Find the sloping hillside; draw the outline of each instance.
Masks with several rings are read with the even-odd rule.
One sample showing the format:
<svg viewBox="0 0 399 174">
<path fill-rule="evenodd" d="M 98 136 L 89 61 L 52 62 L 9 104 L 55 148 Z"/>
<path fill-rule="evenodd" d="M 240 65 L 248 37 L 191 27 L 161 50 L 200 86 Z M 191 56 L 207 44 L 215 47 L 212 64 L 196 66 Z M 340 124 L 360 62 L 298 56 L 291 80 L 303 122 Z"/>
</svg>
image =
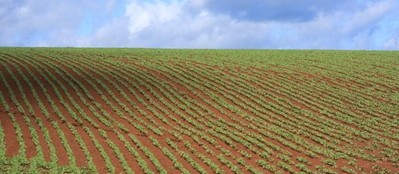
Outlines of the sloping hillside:
<svg viewBox="0 0 399 174">
<path fill-rule="evenodd" d="M 51 172 L 118 173 L 279 173 L 317 172 L 326 173 L 399 172 L 399 52 L 324 51 L 228 50 L 180 50 L 132 49 L 13 48 L 0 48 L 0 172 L 25 171 Z"/>
</svg>

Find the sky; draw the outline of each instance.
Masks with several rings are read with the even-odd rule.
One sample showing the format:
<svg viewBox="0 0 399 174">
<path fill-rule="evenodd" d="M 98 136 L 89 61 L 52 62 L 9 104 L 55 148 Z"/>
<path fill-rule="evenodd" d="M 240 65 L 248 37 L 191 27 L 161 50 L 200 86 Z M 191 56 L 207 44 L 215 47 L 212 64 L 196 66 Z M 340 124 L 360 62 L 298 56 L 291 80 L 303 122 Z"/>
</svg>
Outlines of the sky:
<svg viewBox="0 0 399 174">
<path fill-rule="evenodd" d="M 57 47 L 129 47 L 164 48 L 193 48 L 268 49 L 316 49 L 399 50 L 399 0 L 245 0 L 94 0 L 0 0 L 0 46 Z"/>
</svg>

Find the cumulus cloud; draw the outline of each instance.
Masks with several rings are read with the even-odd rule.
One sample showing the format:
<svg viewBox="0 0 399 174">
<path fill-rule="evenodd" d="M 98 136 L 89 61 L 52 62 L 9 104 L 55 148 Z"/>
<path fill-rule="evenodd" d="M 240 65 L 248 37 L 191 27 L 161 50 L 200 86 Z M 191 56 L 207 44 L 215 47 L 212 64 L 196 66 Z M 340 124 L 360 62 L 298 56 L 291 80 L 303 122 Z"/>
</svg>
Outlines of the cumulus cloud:
<svg viewBox="0 0 399 174">
<path fill-rule="evenodd" d="M 159 1 L 156 3 L 140 3 L 136 1 L 131 2 L 133 3 L 128 4 L 126 10 L 126 14 L 130 20 L 128 28 L 131 33 L 137 33 L 149 28 L 157 25 L 161 25 L 166 23 L 177 18 L 179 18 L 182 11 L 181 9 L 183 4 L 176 1 L 168 2 Z"/>
<path fill-rule="evenodd" d="M 303 20 L 286 21 L 284 16 L 269 20 L 267 14 L 262 22 L 256 19 L 250 20 L 228 13 L 237 8 L 250 9 L 252 2 L 240 1 L 231 3 L 235 7 L 229 7 L 229 3 L 222 1 L 199 0 L 185 1 L 136 1 L 130 1 L 126 8 L 127 26 L 129 30 L 126 34 L 129 38 L 125 42 L 132 46 L 149 47 L 178 47 L 201 48 L 293 48 L 370 49 L 379 48 L 367 43 L 373 42 L 373 37 L 369 34 L 382 24 L 378 22 L 398 5 L 395 1 L 372 1 L 363 4 L 351 1 L 351 6 L 348 1 L 344 1 L 327 10 L 328 3 L 324 4 L 314 2 L 312 8 L 314 12 L 310 15 L 302 15 Z M 293 6 L 301 4 L 290 1 L 269 1 L 269 6 L 280 6 L 289 4 Z M 217 9 L 213 6 L 222 6 L 226 9 Z M 313 3 L 308 1 L 302 4 Z M 288 11 L 291 7 L 286 7 Z"/>
<path fill-rule="evenodd" d="M 76 0 L 62 1 L 32 0 L 2 0 L 0 8 L 0 45 L 9 46 L 67 46 L 80 45 L 81 41 L 79 28 L 84 24 L 85 18 L 89 15 L 101 15 L 105 11 L 107 3 L 104 3 L 108 0 L 99 0 L 103 5 L 99 5 L 90 1 L 80 1 Z"/>
<path fill-rule="evenodd" d="M 389 15 L 392 10 L 399 6 L 393 1 L 380 1 L 366 4 L 361 8 L 355 8 L 348 11 L 346 10 L 338 10 L 330 14 L 320 14 L 313 20 L 301 23 L 290 23 L 286 29 L 291 30 L 296 30 L 297 34 L 296 35 L 298 43 L 292 44 L 295 45 L 302 43 L 305 47 L 319 48 L 346 49 L 378 49 L 378 46 L 373 45 L 373 36 L 378 28 L 384 27 L 384 23 L 380 22 L 386 15 Z M 369 44 L 363 44 L 367 42 Z"/>
<path fill-rule="evenodd" d="M 38 10 L 37 4 L 33 4 L 33 0 L 27 0 L 22 3 L 15 3 L 9 0 L 5 0 L 6 8 L 0 7 L 0 21 L 1 27 L 11 23 L 11 27 L 0 28 L 0 45 L 29 45 L 34 46 L 41 45 L 70 46 L 135 47 L 192 48 L 266 48 L 331 49 L 397 49 L 399 24 L 395 22 L 399 12 L 398 13 L 399 3 L 394 0 L 379 0 L 357 1 L 341 0 L 337 1 L 327 0 L 322 2 L 314 0 L 297 1 L 291 0 L 273 0 L 269 1 L 253 0 L 244 1 L 210 0 L 154 0 L 150 1 L 138 0 L 128 0 L 124 6 L 122 16 L 111 16 L 106 14 L 112 12 L 117 1 L 111 0 L 104 0 L 104 5 L 91 6 L 91 1 L 86 1 L 75 6 L 56 1 L 51 5 L 40 4 L 47 7 L 47 10 Z M 79 32 L 79 28 L 84 24 L 88 14 L 104 20 L 94 20 L 95 25 L 89 33 L 83 34 Z M 11 37 L 17 38 L 21 36 L 31 38 L 32 41 L 17 41 Z M 56 9 L 60 5 L 65 6 L 67 10 Z M 67 14 L 68 9 L 75 12 L 71 14 Z M 33 20 L 44 17 L 43 21 Z M 13 15 L 7 15 L 11 11 Z M 67 21 L 61 23 L 55 21 Z"/>
<path fill-rule="evenodd" d="M 79 19 L 82 13 L 75 10 L 78 9 L 78 4 L 67 4 L 60 1 L 44 1 L 38 0 L 16 1 L 7 1 L 9 0 L 3 2 L 0 8 L 3 13 L 1 13 L 0 22 L 0 35 L 2 42 L 19 45 L 29 45 L 38 43 L 42 40 L 48 39 L 48 34 L 71 28 L 75 28 L 78 26 L 74 19 Z"/>
<path fill-rule="evenodd" d="M 124 44 L 128 46 L 141 47 L 168 47 L 172 48 L 176 47 L 195 48 L 261 48 L 265 38 L 263 36 L 267 34 L 267 27 L 266 25 L 245 21 L 239 21 L 227 15 L 223 15 L 215 14 L 208 10 L 204 9 L 195 13 L 190 10 L 193 5 L 200 5 L 199 1 L 194 2 L 197 4 L 192 4 L 186 1 L 173 1 L 168 3 L 161 1 L 149 2 L 131 1 L 126 7 L 125 17 L 119 20 L 118 24 L 107 25 L 100 29 L 103 32 L 97 32 L 98 36 L 113 35 L 115 30 L 121 31 L 119 28 L 126 24 L 127 30 L 123 30 L 125 38 L 120 37 L 121 32 L 115 33 L 119 43 L 112 43 L 115 46 Z M 102 41 L 96 40 L 96 44 L 106 42 L 116 37 L 102 37 Z"/>
</svg>

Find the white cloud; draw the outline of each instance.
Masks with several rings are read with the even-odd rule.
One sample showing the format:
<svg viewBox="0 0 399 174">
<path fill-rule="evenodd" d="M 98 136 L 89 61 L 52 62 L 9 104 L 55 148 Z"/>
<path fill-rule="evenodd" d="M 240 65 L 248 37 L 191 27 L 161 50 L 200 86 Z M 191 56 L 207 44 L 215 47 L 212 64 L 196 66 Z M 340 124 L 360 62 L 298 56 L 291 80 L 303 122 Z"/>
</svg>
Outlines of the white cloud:
<svg viewBox="0 0 399 174">
<path fill-rule="evenodd" d="M 397 19 L 399 4 L 396 0 L 345 1 L 341 7 L 336 6 L 331 10 L 325 10 L 325 6 L 319 7 L 323 10 L 318 10 L 319 6 L 312 7 L 317 15 L 304 21 L 254 20 L 249 20 L 220 12 L 208 8 L 213 1 L 207 0 L 170 0 L 166 1 L 158 0 L 145 1 L 141 0 L 129 0 L 125 6 L 124 16 L 108 16 L 115 6 L 116 0 L 102 0 L 103 6 L 89 1 L 79 3 L 72 1 L 66 1 L 25 0 L 22 4 L 15 1 L 3 0 L 5 3 L 0 6 L 0 45 L 21 45 L 36 46 L 40 45 L 57 46 L 145 47 L 201 48 L 295 48 L 350 49 L 371 49 L 398 48 L 398 36 L 399 24 L 386 25 Z M 87 15 L 98 17 L 92 22 L 97 22 L 88 34 L 79 34 L 79 28 Z"/>
<path fill-rule="evenodd" d="M 129 30 L 132 34 L 140 32 L 149 27 L 157 25 L 161 25 L 174 19 L 178 17 L 181 10 L 182 3 L 177 2 L 173 0 L 171 4 L 163 1 L 158 1 L 155 3 L 141 3 L 135 0 L 128 4 L 126 8 L 126 15 L 130 18 L 129 26 Z"/>
<path fill-rule="evenodd" d="M 201 48 L 232 48 L 245 47 L 243 48 L 257 47 L 261 44 L 267 27 L 262 24 L 257 24 L 252 22 L 238 21 L 226 15 L 216 15 L 204 9 L 195 13 L 189 10 L 191 3 L 201 3 L 198 1 L 173 1 L 169 3 L 158 1 L 148 3 L 135 1 L 131 1 L 126 10 L 126 16 L 129 20 L 128 26 L 129 30 L 127 34 L 129 38 L 128 42 L 132 45 L 137 45 L 141 47 L 178 47 Z"/>
<path fill-rule="evenodd" d="M 206 1 L 199 0 L 185 1 L 172 0 L 171 2 L 158 1 L 146 2 L 132 1 L 127 5 L 126 16 L 129 20 L 128 26 L 129 30 L 127 34 L 129 38 L 128 42 L 130 46 L 151 47 L 167 47 L 222 48 L 303 48 L 362 49 L 375 48 L 367 44 L 372 38 L 367 35 L 368 31 L 374 26 L 389 12 L 395 7 L 394 1 L 389 0 L 370 3 L 359 9 L 348 11 L 344 9 L 327 14 L 320 13 L 314 20 L 303 22 L 294 23 L 278 22 L 274 21 L 254 22 L 236 19 L 230 16 L 212 12 L 206 9 L 191 11 L 190 7 L 203 5 Z"/>
<path fill-rule="evenodd" d="M 356 12 L 352 15 L 345 14 L 347 15 L 341 17 L 348 17 L 348 18 L 344 20 L 347 25 L 341 30 L 346 33 L 356 33 L 358 29 L 359 30 L 363 29 L 367 27 L 371 24 L 374 24 L 378 22 L 384 15 L 385 14 L 394 7 L 395 7 L 395 2 L 393 1 L 379 1 L 381 2 L 372 3 L 368 3 L 366 8 L 364 10 Z"/>
<path fill-rule="evenodd" d="M 65 30 L 73 31 L 78 26 L 83 14 L 83 11 L 79 5 L 83 5 L 85 3 L 74 3 L 70 4 L 63 1 L 53 1 L 49 2 L 44 0 L 27 0 L 23 1 L 6 1 L 1 4 L 0 11 L 6 11 L 0 15 L 0 44 L 3 45 L 26 46 L 30 46 L 43 45 L 44 42 L 49 42 L 49 36 L 60 31 L 60 35 Z"/>
<path fill-rule="evenodd" d="M 327 15 L 320 13 L 316 19 L 302 23 L 292 23 L 284 25 L 285 30 L 290 30 L 296 33 L 293 37 L 296 39 L 290 38 L 292 40 L 290 48 L 317 48 L 328 49 L 326 48 L 335 49 L 382 49 L 381 46 L 374 46 L 373 36 L 370 35 L 375 28 L 384 24 L 380 22 L 384 17 L 396 8 L 399 6 L 393 1 L 387 0 L 389 1 L 381 1 L 367 4 L 364 8 L 356 8 L 349 11 L 345 10 L 341 10 Z"/>
</svg>

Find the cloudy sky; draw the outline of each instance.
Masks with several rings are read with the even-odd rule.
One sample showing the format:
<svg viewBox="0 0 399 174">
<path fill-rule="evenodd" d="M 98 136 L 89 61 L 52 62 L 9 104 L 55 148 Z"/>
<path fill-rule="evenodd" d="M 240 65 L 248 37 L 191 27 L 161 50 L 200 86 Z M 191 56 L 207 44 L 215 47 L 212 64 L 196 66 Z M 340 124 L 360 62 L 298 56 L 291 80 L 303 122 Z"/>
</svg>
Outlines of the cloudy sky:
<svg viewBox="0 0 399 174">
<path fill-rule="evenodd" d="M 399 0 L 246 0 L 94 0 L 0 0 L 0 46 L 62 46 L 85 47 L 145 47 L 168 48 L 251 48 L 276 49 L 399 49 Z"/>
</svg>

